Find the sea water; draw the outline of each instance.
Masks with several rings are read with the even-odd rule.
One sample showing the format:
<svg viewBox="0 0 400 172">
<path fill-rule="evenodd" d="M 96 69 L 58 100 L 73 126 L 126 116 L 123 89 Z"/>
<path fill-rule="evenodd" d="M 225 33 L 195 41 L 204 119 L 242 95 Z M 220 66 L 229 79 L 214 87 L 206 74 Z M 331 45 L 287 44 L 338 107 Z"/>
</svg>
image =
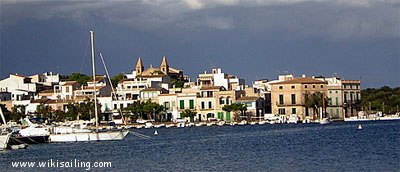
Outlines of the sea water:
<svg viewBox="0 0 400 172">
<path fill-rule="evenodd" d="M 144 129 L 136 129 L 130 130 L 152 137 L 147 139 L 130 134 L 123 141 L 62 143 L 30 145 L 27 149 L 19 150 L 9 150 L 0 153 L 0 171 L 110 171 L 259 171 L 398 171 L 400 167 L 400 121 L 376 121 L 370 122 L 333 123 L 329 125 L 311 124 L 275 124 L 235 126 L 223 126 Z M 45 167 L 12 167 L 17 162 L 26 162 L 45 163 Z M 110 163 L 101 167 L 94 167 L 94 163 Z M 357 130 L 359 124 L 362 124 L 363 130 Z M 156 129 L 158 133 L 157 137 L 153 134 Z"/>
</svg>

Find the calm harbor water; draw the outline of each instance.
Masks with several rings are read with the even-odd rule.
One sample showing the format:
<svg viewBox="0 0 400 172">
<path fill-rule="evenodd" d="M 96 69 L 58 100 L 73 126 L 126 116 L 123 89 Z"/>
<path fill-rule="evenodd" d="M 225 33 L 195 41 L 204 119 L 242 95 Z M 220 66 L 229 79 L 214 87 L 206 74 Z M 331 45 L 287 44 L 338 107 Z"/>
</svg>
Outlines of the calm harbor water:
<svg viewBox="0 0 400 172">
<path fill-rule="evenodd" d="M 400 121 L 376 121 L 378 122 L 344 123 L 334 123 L 330 125 L 304 124 L 263 125 L 195 127 L 189 128 L 162 128 L 158 129 L 159 136 L 153 136 L 154 129 L 148 129 L 132 130 L 152 137 L 148 139 L 143 139 L 131 134 L 123 141 L 115 142 L 103 142 L 31 145 L 28 149 L 0 152 L 0 171 L 69 171 L 84 170 L 88 168 L 12 168 L 12 162 L 23 161 L 45 162 L 50 160 L 62 162 L 76 160 L 90 162 L 112 162 L 112 168 L 90 168 L 91 171 L 221 171 L 398 171 L 400 167 Z M 357 130 L 358 123 L 363 125 L 363 130 Z"/>
</svg>

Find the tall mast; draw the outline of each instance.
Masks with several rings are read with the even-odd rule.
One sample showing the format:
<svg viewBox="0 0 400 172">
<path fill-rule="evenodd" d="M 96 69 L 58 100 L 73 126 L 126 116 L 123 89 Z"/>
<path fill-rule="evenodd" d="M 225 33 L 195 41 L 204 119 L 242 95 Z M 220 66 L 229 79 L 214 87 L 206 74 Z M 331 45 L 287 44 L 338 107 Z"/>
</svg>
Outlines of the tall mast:
<svg viewBox="0 0 400 172">
<path fill-rule="evenodd" d="M 94 108 L 95 116 L 96 132 L 98 129 L 98 118 L 97 107 L 97 103 L 96 86 L 96 78 L 95 63 L 95 59 L 94 42 L 94 31 L 90 31 L 91 37 L 91 46 L 92 60 L 92 64 L 93 80 L 94 97 Z"/>
</svg>

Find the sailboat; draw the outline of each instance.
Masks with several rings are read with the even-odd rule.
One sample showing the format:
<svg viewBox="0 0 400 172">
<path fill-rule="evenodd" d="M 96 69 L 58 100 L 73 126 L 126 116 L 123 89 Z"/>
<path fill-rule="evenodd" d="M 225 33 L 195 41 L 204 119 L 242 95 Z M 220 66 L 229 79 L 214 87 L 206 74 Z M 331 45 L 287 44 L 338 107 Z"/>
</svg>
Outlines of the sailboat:
<svg viewBox="0 0 400 172">
<path fill-rule="evenodd" d="M 8 143 L 12 133 L 7 131 L 7 128 L 1 128 L 0 133 L 0 151 L 1 151 L 7 148 L 8 147 Z M 3 121 L 4 125 L 6 125 L 6 121 L 2 112 L 2 110 L 0 107 L 0 113 L 2 121 Z"/>
<path fill-rule="evenodd" d="M 49 138 L 50 142 L 70 142 L 91 141 L 102 141 L 121 140 L 125 138 L 128 134 L 130 130 L 105 130 L 99 131 L 98 128 L 98 118 L 97 105 L 96 84 L 96 74 L 95 61 L 94 40 L 94 31 L 90 31 L 92 60 L 92 67 L 94 86 L 93 84 L 94 96 L 94 104 L 95 120 L 96 128 L 94 131 L 88 132 L 79 132 L 77 133 L 73 132 L 69 133 L 51 134 Z"/>
</svg>

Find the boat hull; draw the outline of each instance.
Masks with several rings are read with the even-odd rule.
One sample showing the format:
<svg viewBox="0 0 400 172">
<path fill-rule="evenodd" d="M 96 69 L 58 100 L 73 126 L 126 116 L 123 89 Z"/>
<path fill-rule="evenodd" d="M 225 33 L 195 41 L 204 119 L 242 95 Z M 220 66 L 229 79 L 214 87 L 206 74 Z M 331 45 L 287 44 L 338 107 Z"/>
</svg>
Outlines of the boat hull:
<svg viewBox="0 0 400 172">
<path fill-rule="evenodd" d="M 125 130 L 121 131 L 112 131 L 100 132 L 80 133 L 57 134 L 51 134 L 49 140 L 49 142 L 54 142 L 52 143 L 59 142 L 79 142 L 98 141 L 105 141 L 120 140 L 124 139 L 129 132 L 129 130 Z"/>
<path fill-rule="evenodd" d="M 20 136 L 11 136 L 11 137 L 8 144 L 11 145 L 29 144 L 36 144 L 43 143 L 47 143 L 49 139 L 49 135 L 45 136 L 28 136 L 24 137 Z"/>
<path fill-rule="evenodd" d="M 7 148 L 8 143 L 11 135 L 11 133 L 10 133 L 6 135 L 0 135 L 0 151 L 1 151 Z"/>
</svg>

